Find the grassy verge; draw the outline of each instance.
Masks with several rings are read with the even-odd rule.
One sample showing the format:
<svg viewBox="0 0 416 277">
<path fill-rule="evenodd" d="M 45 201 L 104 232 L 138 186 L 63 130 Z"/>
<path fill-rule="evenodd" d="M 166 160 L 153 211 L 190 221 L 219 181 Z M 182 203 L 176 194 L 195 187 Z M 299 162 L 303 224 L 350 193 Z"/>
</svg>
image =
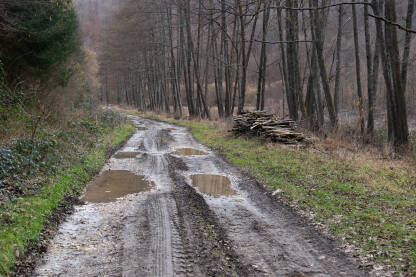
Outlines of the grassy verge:
<svg viewBox="0 0 416 277">
<path fill-rule="evenodd" d="M 315 221 L 323 223 L 331 233 L 356 246 L 360 254 L 407 276 L 416 276 L 416 175 L 410 170 L 390 168 L 363 162 L 354 162 L 332 157 L 326 154 L 307 150 L 300 150 L 281 145 L 264 143 L 255 139 L 237 138 L 207 122 L 181 121 L 165 119 L 163 120 L 189 127 L 195 137 L 203 143 L 223 154 L 231 163 L 244 169 L 259 180 L 270 190 L 281 190 L 280 196 L 293 205 L 311 214 Z"/>
<path fill-rule="evenodd" d="M 116 146 L 127 138 L 131 134 L 135 131 L 134 125 L 124 123 L 113 129 L 108 128 L 103 131 L 101 136 L 96 143 L 87 149 L 84 149 L 86 155 L 68 168 L 59 172 L 55 175 L 46 179 L 45 184 L 35 195 L 21 197 L 13 201 L 7 202 L 1 211 L 2 219 L 0 229 L 0 274 L 8 275 L 12 272 L 14 264 L 19 256 L 23 254 L 30 244 L 36 243 L 48 217 L 63 199 L 67 195 L 78 195 L 93 176 L 96 171 L 105 163 L 107 150 Z"/>
</svg>

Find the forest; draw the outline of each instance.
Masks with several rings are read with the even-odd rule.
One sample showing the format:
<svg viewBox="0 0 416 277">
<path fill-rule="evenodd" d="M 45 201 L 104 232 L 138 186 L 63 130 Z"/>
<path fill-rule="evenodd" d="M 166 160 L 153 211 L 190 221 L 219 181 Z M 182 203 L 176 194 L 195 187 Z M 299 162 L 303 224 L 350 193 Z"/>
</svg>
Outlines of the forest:
<svg viewBox="0 0 416 277">
<path fill-rule="evenodd" d="M 372 276 L 416 276 L 416 94 L 415 1 L 375 0 L 0 0 L 0 276 Z"/>
<path fill-rule="evenodd" d="M 104 25 L 105 31 L 100 44 L 95 44 L 99 51 L 101 88 L 99 94 L 102 102 L 117 104 L 125 103 L 143 110 L 158 110 L 173 113 L 179 117 L 186 116 L 194 118 L 228 118 L 245 110 L 269 110 L 287 118 L 302 122 L 305 127 L 316 132 L 320 130 L 352 129 L 352 134 L 366 143 L 381 139 L 399 147 L 409 142 L 409 133 L 414 129 L 414 112 L 415 94 L 411 77 L 414 72 L 412 43 L 414 8 L 413 1 L 230 1 L 124 1 L 116 5 L 116 11 Z M 86 13 L 93 2 L 84 1 Z M 87 14 L 87 22 L 95 18 L 93 14 Z M 380 139 L 379 130 L 384 134 Z M 92 8 L 93 13 L 99 10 Z"/>
</svg>

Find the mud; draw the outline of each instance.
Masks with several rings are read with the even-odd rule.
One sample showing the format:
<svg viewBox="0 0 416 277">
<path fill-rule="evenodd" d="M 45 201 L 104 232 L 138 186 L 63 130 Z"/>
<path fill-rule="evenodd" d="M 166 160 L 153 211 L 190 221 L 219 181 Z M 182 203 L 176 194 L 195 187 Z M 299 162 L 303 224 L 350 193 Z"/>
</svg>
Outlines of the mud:
<svg viewBox="0 0 416 277">
<path fill-rule="evenodd" d="M 148 191 L 155 185 L 151 182 L 145 180 L 143 176 L 138 176 L 126 170 L 109 170 L 105 171 L 99 176 L 90 184 L 88 185 L 87 190 L 85 194 L 82 198 L 83 201 L 93 203 L 102 203 L 114 201 L 118 198 L 122 197 L 126 195 L 131 194 Z"/>
<path fill-rule="evenodd" d="M 224 229 L 220 226 L 216 216 L 210 209 L 206 203 L 203 196 L 197 192 L 194 188 L 188 185 L 184 177 L 179 172 L 183 170 L 188 170 L 188 168 L 181 159 L 171 156 L 169 158 L 169 173 L 175 184 L 173 192 L 181 219 L 181 235 L 189 240 L 186 241 L 200 242 L 188 244 L 188 248 L 194 255 L 194 260 L 198 262 L 205 270 L 204 274 L 194 276 L 255 276 L 253 268 L 249 265 L 242 264 L 231 246 L 232 245 L 225 233 Z"/>
<path fill-rule="evenodd" d="M 139 152 L 120 152 L 116 153 L 113 157 L 116 159 L 131 159 L 135 158 L 140 154 L 142 153 Z"/>
<path fill-rule="evenodd" d="M 190 176 L 192 183 L 193 187 L 197 187 L 200 192 L 214 197 L 226 196 L 230 196 L 237 195 L 237 192 L 230 187 L 231 183 L 228 178 L 219 175 L 205 174 L 198 174 Z"/>
<path fill-rule="evenodd" d="M 182 156 L 196 156 L 207 155 L 209 154 L 203 151 L 191 148 L 182 148 L 180 149 L 175 150 L 177 151 L 172 152 L 172 154 Z"/>
<path fill-rule="evenodd" d="M 39 238 L 36 243 L 31 244 L 25 254 L 21 256 L 15 265 L 15 270 L 13 276 L 25 277 L 34 276 L 33 272 L 36 266 L 39 262 L 39 257 L 42 257 L 43 254 L 48 251 L 48 244 L 50 239 L 55 236 L 58 231 L 59 227 L 64 221 L 66 217 L 73 213 L 74 209 L 74 205 L 80 205 L 81 203 L 78 197 L 67 194 L 64 198 L 59 204 L 53 211 L 50 216 L 46 219 L 45 226 L 40 233 Z"/>
<path fill-rule="evenodd" d="M 75 207 L 74 213 L 61 226 L 58 233 L 49 245 L 46 255 L 38 261 L 34 276 L 310 276 L 314 277 L 333 276 L 369 276 L 355 260 L 338 249 L 338 244 L 326 238 L 276 198 L 270 196 L 257 182 L 194 139 L 186 128 L 156 121 L 129 116 L 135 126 L 147 128 L 135 133 L 120 152 L 142 152 L 134 159 L 119 159 L 113 156 L 101 171 L 101 178 L 108 171 L 127 171 L 129 176 L 142 176 L 153 185 L 152 189 L 115 198 L 109 202 L 89 203 Z M 175 155 L 173 151 L 190 148 L 207 153 L 207 155 Z M 116 178 L 118 183 L 125 176 L 125 172 Z M 95 182 L 103 183 L 99 176 Z"/>
<path fill-rule="evenodd" d="M 76 191 L 71 194 L 66 194 L 63 199 L 47 218 L 37 240 L 28 242 L 29 244 L 28 248 L 23 255 L 20 256 L 15 264 L 14 271 L 11 276 L 27 277 L 36 276 L 35 272 L 40 263 L 41 259 L 50 248 L 49 247 L 52 239 L 56 236 L 63 224 L 74 212 L 74 206 L 79 206 L 84 204 L 79 197 L 81 193 L 80 191 Z M 105 154 L 108 159 L 129 140 L 133 136 L 130 135 L 118 144 L 107 149 Z M 98 170 L 91 173 L 94 174 L 98 174 Z"/>
<path fill-rule="evenodd" d="M 289 276 L 292 277 L 311 277 L 312 275 L 301 273 L 296 272 L 291 275 Z"/>
</svg>

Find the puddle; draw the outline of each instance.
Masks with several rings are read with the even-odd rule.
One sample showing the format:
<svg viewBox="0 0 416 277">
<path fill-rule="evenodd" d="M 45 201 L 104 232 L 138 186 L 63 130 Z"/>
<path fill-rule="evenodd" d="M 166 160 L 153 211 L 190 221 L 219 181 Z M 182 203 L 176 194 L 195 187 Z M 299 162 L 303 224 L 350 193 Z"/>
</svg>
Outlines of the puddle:
<svg viewBox="0 0 416 277">
<path fill-rule="evenodd" d="M 118 153 L 113 156 L 113 157 L 117 159 L 121 159 L 136 158 L 137 155 L 141 154 L 141 152 L 118 152 Z"/>
<path fill-rule="evenodd" d="M 199 191 L 203 193 L 214 197 L 225 196 L 230 196 L 237 195 L 237 192 L 231 188 L 229 179 L 223 176 L 218 175 L 200 174 L 191 176 L 193 186 L 198 187 Z"/>
<path fill-rule="evenodd" d="M 291 273 L 290 277 L 311 277 L 311 275 L 303 273 L 296 272 L 292 274 Z"/>
<path fill-rule="evenodd" d="M 183 156 L 201 155 L 207 155 L 209 154 L 203 151 L 191 148 L 180 148 L 182 149 L 178 149 L 174 152 L 171 153 L 173 154 Z"/>
<path fill-rule="evenodd" d="M 99 176 L 88 186 L 85 196 L 81 199 L 87 202 L 98 203 L 105 203 L 114 201 L 118 198 L 129 194 L 147 191 L 151 189 L 154 184 L 151 182 L 144 180 L 144 178 L 136 175 L 126 170 L 110 170 L 104 172 Z"/>
<path fill-rule="evenodd" d="M 235 199 L 234 202 L 239 203 L 245 202 L 244 201 L 244 199 Z"/>
</svg>

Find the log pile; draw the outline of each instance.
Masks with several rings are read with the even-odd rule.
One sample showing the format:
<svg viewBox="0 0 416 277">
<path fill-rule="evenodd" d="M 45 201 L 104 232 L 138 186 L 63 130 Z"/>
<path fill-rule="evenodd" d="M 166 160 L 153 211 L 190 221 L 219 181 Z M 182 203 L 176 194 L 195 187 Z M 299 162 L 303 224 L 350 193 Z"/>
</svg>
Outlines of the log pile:
<svg viewBox="0 0 416 277">
<path fill-rule="evenodd" d="M 262 137 L 270 139 L 274 142 L 278 142 L 288 144 L 294 144 L 304 140 L 305 138 L 303 134 L 295 131 L 296 125 L 293 120 L 286 120 L 280 119 L 274 115 L 263 111 L 255 111 L 253 112 L 245 112 L 240 115 L 234 116 L 234 124 L 232 130 L 233 133 L 238 134 L 248 134 Z"/>
</svg>

